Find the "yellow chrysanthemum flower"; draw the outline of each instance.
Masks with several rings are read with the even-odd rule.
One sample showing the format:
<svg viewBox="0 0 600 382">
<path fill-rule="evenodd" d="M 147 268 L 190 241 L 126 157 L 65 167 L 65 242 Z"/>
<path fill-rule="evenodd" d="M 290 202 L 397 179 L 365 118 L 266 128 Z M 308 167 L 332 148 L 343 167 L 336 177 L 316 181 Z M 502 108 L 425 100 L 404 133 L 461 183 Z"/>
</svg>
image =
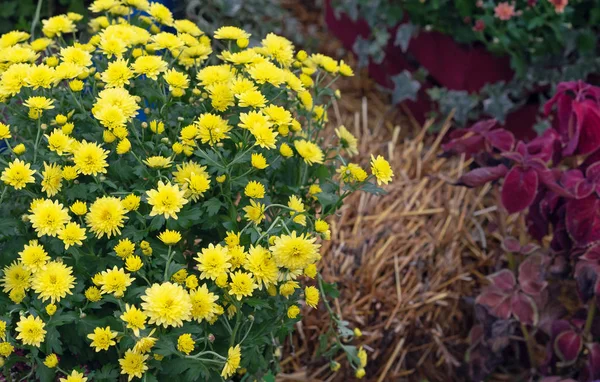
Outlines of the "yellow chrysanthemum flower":
<svg viewBox="0 0 600 382">
<path fill-rule="evenodd" d="M 88 378 L 84 376 L 85 375 L 81 372 L 74 370 L 71 373 L 66 376 L 66 378 L 60 378 L 59 381 L 62 382 L 87 382 Z"/>
<path fill-rule="evenodd" d="M 318 289 L 313 286 L 309 286 L 305 288 L 305 300 L 306 304 L 313 308 L 316 308 L 318 304 L 319 300 L 319 293 Z"/>
<path fill-rule="evenodd" d="M 108 155 L 108 151 L 101 148 L 97 143 L 91 142 L 86 142 L 85 140 L 79 144 L 74 152 L 73 160 L 78 171 L 79 172 L 85 175 L 93 175 L 95 176 L 99 173 L 106 173 L 107 171 L 108 164 L 106 160 Z"/>
<path fill-rule="evenodd" d="M 221 372 L 221 376 L 226 379 L 232 376 L 236 371 L 239 367 L 241 360 L 241 349 L 239 344 L 234 347 L 230 347 L 228 351 L 228 356 L 225 364 Z"/>
<path fill-rule="evenodd" d="M 177 349 L 181 352 L 187 355 L 188 355 L 194 350 L 195 346 L 195 342 L 192 337 L 190 333 L 184 333 L 178 337 L 177 344 Z"/>
<path fill-rule="evenodd" d="M 165 230 L 165 231 L 161 233 L 158 237 L 164 244 L 171 246 L 177 244 L 181 239 L 181 235 L 178 231 L 170 230 Z"/>
<path fill-rule="evenodd" d="M 20 340 L 25 345 L 29 345 L 34 346 L 39 348 L 44 340 L 46 332 L 45 328 L 45 324 L 39 317 L 35 317 L 31 315 L 21 317 L 16 326 L 16 331 L 18 334 L 16 339 Z"/>
<path fill-rule="evenodd" d="M 32 240 L 27 244 L 25 244 L 24 248 L 19 254 L 19 259 L 21 263 L 31 271 L 31 273 L 35 273 L 40 270 L 42 270 L 50 258 L 42 245 L 36 240 Z"/>
<path fill-rule="evenodd" d="M 222 274 L 227 272 L 231 268 L 231 264 L 229 261 L 231 257 L 228 251 L 228 248 L 217 244 L 216 246 L 211 243 L 208 247 L 202 249 L 202 250 L 195 259 L 198 263 L 198 269 L 201 273 L 199 278 L 204 279 L 208 278 L 214 280 Z"/>
<path fill-rule="evenodd" d="M 371 168 L 372 174 L 376 177 L 378 185 L 387 184 L 391 181 L 394 174 L 389 163 L 381 156 L 373 157 L 375 156 L 371 155 Z"/>
<path fill-rule="evenodd" d="M 246 273 L 241 271 L 237 271 L 231 274 L 231 281 L 229 284 L 230 287 L 229 294 L 234 296 L 239 301 L 244 297 L 248 297 L 252 295 L 254 290 L 258 288 L 258 286 L 255 281 L 253 277 L 250 273 Z"/>
<path fill-rule="evenodd" d="M 149 216 L 164 215 L 165 219 L 170 217 L 177 220 L 177 214 L 188 201 L 185 197 L 185 192 L 179 188 L 177 184 L 165 183 L 159 180 L 157 189 L 153 189 L 146 192 L 148 198 L 147 203 L 153 207 Z"/>
<path fill-rule="evenodd" d="M 72 294 L 71 288 L 73 290 L 75 283 L 75 277 L 72 275 L 73 269 L 58 261 L 51 261 L 46 264 L 43 271 L 35 273 L 32 280 L 32 288 L 39 296 L 42 301 L 50 300 L 53 303 L 57 302 L 68 295 Z"/>
<path fill-rule="evenodd" d="M 149 319 L 149 323 L 167 328 L 168 326 L 178 327 L 182 326 L 184 321 L 189 321 L 191 318 L 192 304 L 190 296 L 184 288 L 176 284 L 169 282 L 165 282 L 161 284 L 154 284 L 145 291 L 141 298 L 144 302 L 140 305 Z"/>
<path fill-rule="evenodd" d="M 121 234 L 121 229 L 124 225 L 124 221 L 128 218 L 125 215 L 127 211 L 125 209 L 120 199 L 113 197 L 104 196 L 95 200 L 85 218 L 86 224 L 96 236 L 97 238 L 101 238 L 105 235 L 109 238 L 114 235 Z"/>
<path fill-rule="evenodd" d="M 309 166 L 315 163 L 322 164 L 324 159 L 324 155 L 320 147 L 314 143 L 303 139 L 294 142 L 294 146 L 300 155 Z"/>
<path fill-rule="evenodd" d="M 189 292 L 192 304 L 192 309 L 191 313 L 193 319 L 200 323 L 204 320 L 211 320 L 217 313 L 216 302 L 219 297 L 207 289 L 206 283 Z"/>
<path fill-rule="evenodd" d="M 32 214 L 29 215 L 29 219 L 38 236 L 41 237 L 45 235 L 52 236 L 52 237 L 56 236 L 70 219 L 67 208 L 66 210 L 62 204 L 57 201 L 53 201 L 49 199 L 45 199 L 34 206 L 36 207 L 31 209 Z"/>
<path fill-rule="evenodd" d="M 1 279 L 3 288 L 3 292 L 8 293 L 15 291 L 23 291 L 28 290 L 31 284 L 31 279 L 32 273 L 28 267 L 23 264 L 19 262 L 14 262 L 3 269 L 3 276 Z"/>
<path fill-rule="evenodd" d="M 118 298 L 123 296 L 126 290 L 136 278 L 133 278 L 121 268 L 114 266 L 113 269 L 109 269 L 101 273 L 100 285 L 102 293 L 111 293 Z"/>
<path fill-rule="evenodd" d="M 24 162 L 19 159 L 15 159 L 13 162 L 9 163 L 8 167 L 3 170 L 0 178 L 4 183 L 13 187 L 18 190 L 24 188 L 27 184 L 35 182 L 33 175 L 36 171 L 31 169 L 29 163 Z"/>
<path fill-rule="evenodd" d="M 242 209 L 246 212 L 245 217 L 249 220 L 256 224 L 260 224 L 265 217 L 264 213 L 266 208 L 264 204 L 250 200 L 250 204 Z"/>
<path fill-rule="evenodd" d="M 62 168 L 58 165 L 54 163 L 49 165 L 44 161 L 44 171 L 42 171 L 42 179 L 41 183 L 43 192 L 46 192 L 47 196 L 50 197 L 55 195 L 61 190 L 62 186 Z"/>
<path fill-rule="evenodd" d="M 128 349 L 124 354 L 123 358 L 119 359 L 119 363 L 121 367 L 121 374 L 126 374 L 128 377 L 128 381 L 130 381 L 135 377 L 142 378 L 144 373 L 149 369 L 145 362 L 149 356 L 132 351 L 132 349 Z M 156 2 L 151 4 L 157 4 Z"/>
<path fill-rule="evenodd" d="M 140 330 L 144 330 L 147 318 L 146 314 L 141 310 L 134 306 L 135 305 L 125 304 L 125 311 L 119 318 L 127 324 L 127 328 L 132 330 L 134 332 L 135 336 L 139 336 Z"/>
<path fill-rule="evenodd" d="M 310 238 L 304 234 L 298 236 L 294 230 L 290 235 L 282 235 L 276 238 L 270 249 L 278 266 L 287 268 L 292 271 L 297 270 L 302 270 L 310 264 L 314 263 L 320 259 L 319 249 L 321 244 L 315 244 L 316 238 Z"/>
<path fill-rule="evenodd" d="M 118 333 L 111 330 L 112 329 L 108 326 L 104 328 L 98 327 L 95 328 L 93 333 L 87 335 L 87 338 L 92 340 L 90 346 L 95 349 L 96 353 L 102 350 L 108 350 L 110 346 L 116 345 L 115 339 Z"/>
</svg>

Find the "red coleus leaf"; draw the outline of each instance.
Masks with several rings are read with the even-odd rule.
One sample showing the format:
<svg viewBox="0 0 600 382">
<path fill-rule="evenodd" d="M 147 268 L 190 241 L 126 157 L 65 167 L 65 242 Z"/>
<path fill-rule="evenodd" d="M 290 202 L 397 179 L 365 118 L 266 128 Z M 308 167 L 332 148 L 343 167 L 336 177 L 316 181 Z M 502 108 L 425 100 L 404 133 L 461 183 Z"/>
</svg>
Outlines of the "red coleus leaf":
<svg viewBox="0 0 600 382">
<path fill-rule="evenodd" d="M 514 145 L 515 139 L 512 133 L 506 130 L 501 129 L 497 129 L 492 131 L 485 134 L 486 141 L 493 147 L 501 151 L 510 151 Z"/>
<path fill-rule="evenodd" d="M 470 187 L 475 187 L 483 185 L 487 183 L 498 179 L 504 176 L 508 171 L 507 167 L 502 164 L 494 167 L 483 167 L 475 169 L 465 174 L 458 180 L 458 184 L 463 185 Z"/>
<path fill-rule="evenodd" d="M 504 269 L 500 271 L 488 276 L 487 278 L 491 283 L 494 287 L 504 292 L 511 292 L 516 285 L 516 280 L 514 274 L 509 269 Z"/>
<path fill-rule="evenodd" d="M 481 135 L 473 133 L 464 129 L 460 130 L 455 130 L 451 135 L 451 139 L 449 142 L 442 145 L 442 149 L 446 152 L 457 154 L 463 154 L 472 155 L 483 150 L 485 146 L 485 140 Z"/>
<path fill-rule="evenodd" d="M 583 247 L 600 240 L 600 201 L 595 195 L 591 195 L 586 198 L 569 200 L 566 205 L 566 227 L 569 234 L 576 244 Z"/>
<path fill-rule="evenodd" d="M 539 181 L 537 172 L 533 168 L 526 169 L 519 166 L 512 168 L 505 178 L 501 193 L 502 203 L 509 213 L 513 213 L 521 211 L 530 206 L 536 196 Z"/>
<path fill-rule="evenodd" d="M 598 273 L 600 269 L 596 263 L 584 260 L 581 260 L 576 263 L 574 277 L 576 282 L 577 290 L 581 300 L 585 302 L 589 301 L 594 295 L 598 286 L 597 279 L 598 281 Z"/>
<path fill-rule="evenodd" d="M 555 96 L 545 104 L 544 109 L 546 116 L 550 113 L 554 105 L 557 105 L 558 128 L 558 132 L 564 145 L 563 154 L 567 156 L 576 153 L 582 153 L 594 151 L 597 146 L 598 133 L 597 126 L 594 126 L 594 119 L 597 117 L 591 116 L 590 110 L 599 110 L 595 107 L 600 99 L 600 88 L 580 82 L 564 82 L 559 84 Z M 595 148 L 590 142 L 596 142 Z M 588 139 L 590 143 L 586 142 Z"/>
<path fill-rule="evenodd" d="M 538 309 L 534 300 L 529 296 L 520 292 L 513 295 L 511 299 L 511 303 L 512 313 L 514 314 L 518 321 L 524 324 L 533 325 L 537 324 L 539 317 Z"/>
<path fill-rule="evenodd" d="M 521 249 L 521 247 L 520 243 L 516 238 L 512 237 L 505 237 L 501 244 L 502 249 L 508 252 L 515 253 L 519 253 Z"/>
<path fill-rule="evenodd" d="M 600 261 L 600 245 L 596 245 L 586 250 L 586 252 L 579 259 L 594 263 L 598 264 Z"/>
<path fill-rule="evenodd" d="M 546 287 L 547 283 L 544 279 L 543 274 L 545 266 L 543 257 L 540 255 L 531 255 L 524 260 L 519 267 L 519 274 L 518 278 L 521 289 L 526 293 L 530 295 L 537 295 L 543 291 Z"/>
<path fill-rule="evenodd" d="M 529 157 L 536 158 L 541 160 L 545 163 L 549 161 L 553 158 L 553 156 L 558 138 L 557 132 L 553 129 L 547 129 L 543 134 L 537 137 L 527 144 L 527 153 Z"/>
<path fill-rule="evenodd" d="M 597 101 L 591 100 L 584 100 L 581 102 L 573 102 L 573 111 L 576 117 L 577 129 L 580 135 L 579 139 L 577 152 L 580 154 L 586 154 L 596 150 L 600 145 L 600 111 Z"/>
<path fill-rule="evenodd" d="M 565 364 L 572 364 L 577 358 L 582 349 L 583 343 L 581 336 L 573 330 L 568 330 L 559 334 L 554 341 L 554 350 L 559 359 Z"/>
</svg>

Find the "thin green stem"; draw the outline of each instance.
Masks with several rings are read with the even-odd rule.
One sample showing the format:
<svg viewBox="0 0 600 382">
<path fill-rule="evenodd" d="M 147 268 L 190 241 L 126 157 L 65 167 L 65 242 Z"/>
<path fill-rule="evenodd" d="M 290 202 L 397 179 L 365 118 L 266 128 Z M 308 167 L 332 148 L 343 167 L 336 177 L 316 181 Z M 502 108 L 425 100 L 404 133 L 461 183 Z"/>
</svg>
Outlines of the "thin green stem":
<svg viewBox="0 0 600 382">
<path fill-rule="evenodd" d="M 43 0 L 38 0 L 38 2 L 34 16 L 31 27 L 31 31 L 30 35 L 33 40 L 35 36 L 35 29 L 38 23 L 39 23 L 41 10 L 42 6 Z"/>
<path fill-rule="evenodd" d="M 7 191 L 8 187 L 5 187 L 0 195 L 0 205 L 2 204 L 4 197 Z"/>
<path fill-rule="evenodd" d="M 230 347 L 233 347 L 235 343 L 235 339 L 238 331 L 241 324 L 241 308 L 236 306 L 237 310 L 236 315 L 236 323 L 231 336 L 230 343 Z"/>
<path fill-rule="evenodd" d="M 172 259 L 174 252 L 175 251 L 171 252 L 172 246 L 169 246 L 168 249 L 167 260 L 164 273 L 164 281 L 168 281 L 168 272 Z"/>
<path fill-rule="evenodd" d="M 589 305 L 588 312 L 586 322 L 585 324 L 583 338 L 588 338 L 590 334 L 596 311 L 596 303 L 594 299 L 593 298 L 590 302 L 590 307 Z"/>
<path fill-rule="evenodd" d="M 41 135 L 41 121 L 39 117 L 37 120 L 37 130 L 36 137 L 34 145 L 34 152 L 33 163 L 35 163 L 36 162 L 37 154 L 38 147 Z"/>
</svg>

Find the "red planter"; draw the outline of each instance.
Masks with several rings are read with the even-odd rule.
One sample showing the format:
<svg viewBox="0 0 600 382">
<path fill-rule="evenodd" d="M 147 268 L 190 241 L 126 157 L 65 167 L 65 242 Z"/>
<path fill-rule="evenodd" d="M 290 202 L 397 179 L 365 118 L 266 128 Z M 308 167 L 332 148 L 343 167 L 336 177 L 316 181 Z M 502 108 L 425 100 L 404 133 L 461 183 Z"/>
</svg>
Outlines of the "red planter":
<svg viewBox="0 0 600 382">
<path fill-rule="evenodd" d="M 369 75 L 382 86 L 393 88 L 391 77 L 405 70 L 413 72 L 420 66 L 426 69 L 430 78 L 422 87 L 415 102 L 411 101 L 405 102 L 419 122 L 425 121 L 427 114 L 434 106 L 425 92 L 428 87 L 439 86 L 454 90 L 464 90 L 477 93 L 485 84 L 512 80 L 513 74 L 508 57 L 500 57 L 492 55 L 483 47 L 457 44 L 450 36 L 435 32 L 421 32 L 411 40 L 406 53 L 393 44 L 393 38 L 388 44 L 384 61 L 380 65 L 370 62 L 368 67 Z M 351 50 L 354 43 L 359 36 L 367 38 L 370 34 L 369 26 L 362 20 L 355 22 L 344 15 L 337 19 L 330 5 L 326 0 L 325 17 L 329 30 L 340 40 L 347 49 Z M 529 104 L 507 116 L 506 126 L 520 138 L 530 138 L 536 135 L 532 128 L 536 120 L 539 104 Z M 391 36 L 395 36 L 395 28 L 391 32 Z"/>
</svg>

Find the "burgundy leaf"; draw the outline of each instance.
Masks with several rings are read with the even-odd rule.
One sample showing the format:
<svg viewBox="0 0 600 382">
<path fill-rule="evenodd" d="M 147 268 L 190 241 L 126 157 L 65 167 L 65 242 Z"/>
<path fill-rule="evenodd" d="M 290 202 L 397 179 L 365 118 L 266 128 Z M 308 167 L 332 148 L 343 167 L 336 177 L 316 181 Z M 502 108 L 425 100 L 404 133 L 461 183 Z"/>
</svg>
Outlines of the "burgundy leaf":
<svg viewBox="0 0 600 382">
<path fill-rule="evenodd" d="M 495 288 L 491 287 L 492 288 L 484 288 L 481 293 L 476 299 L 475 303 L 489 307 L 491 309 L 497 306 L 502 303 L 505 299 L 509 297 L 509 295 Z"/>
<path fill-rule="evenodd" d="M 468 130 L 481 134 L 489 131 L 497 124 L 497 120 L 493 119 L 489 119 L 485 120 L 479 121 L 472 125 Z"/>
<path fill-rule="evenodd" d="M 495 287 L 504 292 L 509 292 L 513 290 L 516 285 L 516 280 L 513 272 L 507 269 L 504 269 L 491 275 L 487 276 L 487 278 L 491 283 Z"/>
<path fill-rule="evenodd" d="M 479 135 L 473 135 L 473 133 L 462 130 L 458 130 L 455 132 L 462 132 L 461 136 L 451 139 L 447 144 L 442 145 L 443 151 L 455 154 L 460 154 L 464 153 L 468 155 L 474 154 L 483 150 L 485 146 L 485 142 L 483 137 Z"/>
<path fill-rule="evenodd" d="M 560 196 L 571 198 L 573 197 L 572 192 L 565 188 L 559 184 L 558 179 L 562 178 L 561 170 L 555 169 L 550 170 L 545 168 L 539 169 L 537 172 L 541 183 L 545 185 L 551 191 Z"/>
<path fill-rule="evenodd" d="M 580 199 L 585 198 L 592 194 L 595 190 L 595 184 L 591 183 L 586 180 L 580 180 L 574 187 L 574 194 L 577 199 Z"/>
<path fill-rule="evenodd" d="M 562 319 L 564 320 L 557 320 L 552 323 L 551 330 L 551 337 L 554 339 L 560 334 L 566 331 L 572 330 L 573 326 L 569 323 L 569 321 Z"/>
<path fill-rule="evenodd" d="M 580 258 L 581 260 L 585 260 L 591 262 L 598 263 L 600 260 L 600 245 L 596 245 L 592 247 L 586 250 L 586 251 Z"/>
<path fill-rule="evenodd" d="M 584 302 L 588 302 L 593 297 L 596 292 L 597 286 L 599 268 L 597 264 L 583 260 L 577 262 L 575 269 L 574 276 L 576 283 L 577 289 L 580 299 Z"/>
<path fill-rule="evenodd" d="M 501 151 L 510 151 L 514 145 L 515 139 L 512 133 L 506 130 L 501 129 L 497 129 L 486 134 L 485 137 L 487 142 L 493 147 Z"/>
<path fill-rule="evenodd" d="M 547 129 L 543 134 L 537 137 L 527 144 L 527 152 L 529 156 L 537 158 L 541 160 L 545 163 L 552 159 L 554 152 L 555 147 L 555 143 L 558 138 L 557 132 L 553 129 Z"/>
<path fill-rule="evenodd" d="M 475 187 L 483 185 L 487 183 L 498 179 L 505 175 L 509 170 L 502 164 L 499 165 L 494 167 L 484 167 L 475 169 L 465 174 L 458 180 L 458 184 L 464 185 L 470 187 Z"/>
<path fill-rule="evenodd" d="M 521 246 L 519 242 L 516 238 L 512 237 L 505 237 L 501 244 L 502 249 L 506 251 L 507 252 L 515 253 L 519 253 L 521 249 Z"/>
<path fill-rule="evenodd" d="M 511 316 L 512 311 L 511 296 L 507 296 L 502 300 L 497 305 L 490 309 L 490 313 L 498 318 L 506 320 L 507 319 Z"/>
<path fill-rule="evenodd" d="M 574 191 L 577 184 L 584 180 L 584 176 L 580 169 L 573 169 L 563 172 L 561 175 L 560 181 L 566 189 Z"/>
<path fill-rule="evenodd" d="M 521 167 L 514 167 L 506 176 L 501 192 L 502 203 L 509 213 L 513 213 L 521 211 L 530 206 L 536 196 L 538 184 L 538 173 L 532 168 L 525 170 Z"/>
<path fill-rule="evenodd" d="M 519 285 L 524 292 L 530 295 L 537 295 L 547 286 L 547 282 L 543 278 L 543 273 L 544 267 L 542 255 L 533 255 L 528 257 L 525 261 L 523 261 L 519 267 Z"/>
<path fill-rule="evenodd" d="M 533 325 L 537 324 L 539 318 L 538 309 L 534 300 L 529 296 L 523 293 L 518 292 L 512 296 L 511 301 L 512 312 L 518 320 L 520 322 L 524 324 Z"/>
<path fill-rule="evenodd" d="M 524 255 L 529 255 L 531 254 L 540 248 L 539 245 L 533 243 L 529 243 L 522 247 L 520 253 Z"/>
<path fill-rule="evenodd" d="M 600 180 L 600 161 L 594 163 L 587 167 L 586 171 L 585 169 L 585 174 L 586 178 L 595 182 Z"/>
<path fill-rule="evenodd" d="M 566 227 L 569 234 L 579 246 L 586 246 L 596 241 L 600 240 L 600 201 L 594 194 L 584 199 L 573 199 L 568 201 L 566 205 Z"/>
<path fill-rule="evenodd" d="M 582 339 L 579 334 L 573 330 L 569 330 L 559 334 L 556 338 L 554 342 L 554 348 L 555 352 L 560 359 L 566 364 L 570 364 L 574 362 L 577 358 L 582 348 L 583 343 Z"/>
<path fill-rule="evenodd" d="M 526 216 L 526 223 L 529 234 L 536 240 L 540 241 L 547 235 L 549 226 L 549 216 L 548 207 L 549 201 L 545 199 L 553 194 L 542 188 L 541 192 L 538 193 L 533 203 Z"/>
<path fill-rule="evenodd" d="M 573 102 L 573 111 L 576 116 L 578 128 L 577 129 L 580 134 L 578 149 L 578 154 L 586 154 L 596 150 L 600 145 L 600 111 L 596 102 L 592 100 L 585 100 L 581 102 Z"/>
</svg>

